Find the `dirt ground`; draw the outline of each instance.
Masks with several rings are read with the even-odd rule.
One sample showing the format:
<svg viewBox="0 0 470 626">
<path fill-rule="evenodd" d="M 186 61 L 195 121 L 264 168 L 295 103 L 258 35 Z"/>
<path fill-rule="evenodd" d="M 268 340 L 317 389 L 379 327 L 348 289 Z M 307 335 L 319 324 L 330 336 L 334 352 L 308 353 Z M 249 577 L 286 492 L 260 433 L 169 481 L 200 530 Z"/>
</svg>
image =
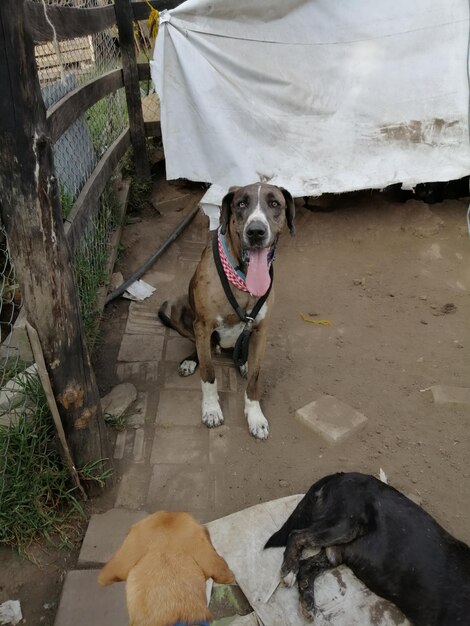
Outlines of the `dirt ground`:
<svg viewBox="0 0 470 626">
<path fill-rule="evenodd" d="M 264 411 L 270 422 L 270 438 L 262 443 L 251 438 L 245 425 L 241 392 L 237 423 L 240 432 L 227 448 L 224 466 L 224 493 L 213 513 L 214 518 L 263 501 L 305 491 L 318 477 L 340 470 L 357 470 L 377 475 L 382 467 L 391 484 L 414 498 L 453 534 L 470 544 L 470 453 L 469 449 L 470 411 L 467 404 L 435 405 L 427 388 L 435 384 L 469 387 L 470 246 L 465 219 L 468 198 L 431 205 L 412 200 L 405 203 L 396 202 L 377 192 L 364 192 L 315 200 L 314 212 L 298 205 L 296 238 L 283 233 L 275 265 L 276 301 L 262 374 Z M 327 393 L 334 396 L 363 413 L 369 419 L 364 429 L 336 447 L 328 445 L 293 418 L 295 410 Z M 147 258 L 184 215 L 183 207 L 171 202 L 160 213 L 148 209 L 126 227 L 119 267 L 125 277 Z M 0 572 L 0 599 L 20 598 L 29 624 L 53 624 L 42 605 L 57 597 L 66 563 L 50 567 L 48 597 L 42 581 L 33 589 L 30 580 L 47 581 L 45 571 L 24 563 L 25 575 L 12 586 L 12 581 L 21 568 L 14 559 L 11 568 Z M 103 339 L 94 362 L 102 395 L 117 383 L 115 365 L 129 303 L 120 300 L 107 307 L 103 324 Z M 157 294 L 157 304 L 186 288 L 194 263 L 178 264 L 179 239 L 151 271 L 174 274 L 174 280 L 162 284 Z M 155 198 L 160 203 L 177 195 L 202 195 L 202 187 L 159 183 Z M 332 322 L 329 326 L 306 323 L 299 312 Z M 188 229 L 205 229 L 209 221 L 201 214 Z M 107 508 L 108 499 L 94 505 L 97 510 Z"/>
</svg>

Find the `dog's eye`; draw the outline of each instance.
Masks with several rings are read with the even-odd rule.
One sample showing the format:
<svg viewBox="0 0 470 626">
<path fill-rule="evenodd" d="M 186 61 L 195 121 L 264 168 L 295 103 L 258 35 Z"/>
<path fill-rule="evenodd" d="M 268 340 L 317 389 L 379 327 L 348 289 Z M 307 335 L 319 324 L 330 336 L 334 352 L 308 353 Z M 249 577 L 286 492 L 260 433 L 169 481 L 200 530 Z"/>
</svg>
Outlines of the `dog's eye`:
<svg viewBox="0 0 470 626">
<path fill-rule="evenodd" d="M 279 202 L 278 202 L 274 200 L 270 202 L 270 206 L 273 208 L 276 208 L 280 206 Z"/>
<path fill-rule="evenodd" d="M 241 209 L 246 208 L 247 204 L 245 203 L 247 202 L 241 201 L 238 203 L 238 207 L 241 208 Z"/>
</svg>

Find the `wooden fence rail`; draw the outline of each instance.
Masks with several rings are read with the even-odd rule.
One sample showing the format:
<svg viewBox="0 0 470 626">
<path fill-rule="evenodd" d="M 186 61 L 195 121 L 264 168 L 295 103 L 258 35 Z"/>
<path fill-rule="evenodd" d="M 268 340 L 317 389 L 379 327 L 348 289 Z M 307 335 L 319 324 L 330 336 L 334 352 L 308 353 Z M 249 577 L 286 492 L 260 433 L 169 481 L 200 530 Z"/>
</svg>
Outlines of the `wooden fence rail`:
<svg viewBox="0 0 470 626">
<path fill-rule="evenodd" d="M 109 452 L 94 375 L 85 343 L 71 264 L 72 257 L 94 212 L 99 210 L 99 199 L 107 183 L 127 149 L 133 144 L 139 159 L 136 164 L 141 175 L 149 175 L 144 136 L 157 136 L 161 133 L 159 122 L 144 123 L 139 82 L 150 78 L 148 64 L 137 64 L 132 33 L 132 21 L 147 19 L 149 11 L 148 3 L 117 0 L 115 5 L 87 9 L 46 5 L 28 0 L 0 0 L 0 82 L 3 94 L 0 100 L 0 182 L 4 191 L 0 209 L 21 283 L 28 318 L 38 332 L 66 436 L 77 468 L 101 460 L 105 469 Z M 124 87 L 130 122 L 102 156 L 80 193 L 66 221 L 62 222 L 57 181 L 52 160 L 52 146 L 76 120 L 98 101 Z M 118 25 L 123 69 L 114 69 L 72 90 L 46 111 L 42 99 L 33 45 L 93 35 Z M 159 10 L 175 8 L 180 2 L 173 0 L 151 0 L 152 6 Z"/>
</svg>

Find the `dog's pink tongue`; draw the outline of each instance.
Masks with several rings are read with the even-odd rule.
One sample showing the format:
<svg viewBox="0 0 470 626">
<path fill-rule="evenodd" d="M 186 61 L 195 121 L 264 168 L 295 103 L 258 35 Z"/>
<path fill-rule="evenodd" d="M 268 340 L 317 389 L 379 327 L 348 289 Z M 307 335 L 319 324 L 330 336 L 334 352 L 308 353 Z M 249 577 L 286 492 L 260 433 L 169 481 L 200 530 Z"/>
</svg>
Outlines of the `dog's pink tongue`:
<svg viewBox="0 0 470 626">
<path fill-rule="evenodd" d="M 270 284 L 270 279 L 268 261 L 268 248 L 259 249 L 257 248 L 250 248 L 250 257 L 246 277 L 246 286 L 250 294 L 256 296 L 263 296 L 267 291 Z"/>
</svg>

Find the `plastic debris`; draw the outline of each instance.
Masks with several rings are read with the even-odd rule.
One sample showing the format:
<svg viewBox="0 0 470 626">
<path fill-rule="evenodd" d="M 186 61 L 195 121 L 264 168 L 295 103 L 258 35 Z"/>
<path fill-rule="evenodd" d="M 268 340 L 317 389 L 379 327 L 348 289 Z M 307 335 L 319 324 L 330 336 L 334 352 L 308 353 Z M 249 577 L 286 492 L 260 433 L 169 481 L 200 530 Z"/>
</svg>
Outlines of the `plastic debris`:
<svg viewBox="0 0 470 626">
<path fill-rule="evenodd" d="M 313 319 L 309 316 L 303 313 L 304 312 L 299 312 L 300 317 L 306 322 L 318 325 L 330 325 L 333 323 L 329 320 L 323 319 L 324 320 L 319 320 Z"/>
<path fill-rule="evenodd" d="M 149 297 L 153 294 L 156 289 L 144 281 L 142 280 L 138 280 L 128 287 L 125 293 L 124 291 L 123 297 L 136 301 L 142 301 Z"/>
</svg>

